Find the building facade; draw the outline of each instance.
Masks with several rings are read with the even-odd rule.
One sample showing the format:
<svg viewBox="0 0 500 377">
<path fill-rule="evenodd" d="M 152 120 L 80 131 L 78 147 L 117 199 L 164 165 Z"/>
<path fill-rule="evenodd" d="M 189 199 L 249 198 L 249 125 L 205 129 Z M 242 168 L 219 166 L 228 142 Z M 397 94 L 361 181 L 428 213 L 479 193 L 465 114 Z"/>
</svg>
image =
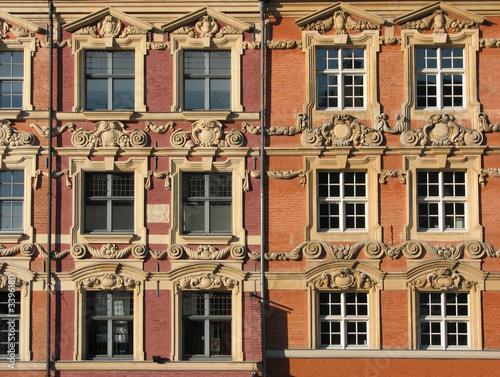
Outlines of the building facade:
<svg viewBox="0 0 500 377">
<path fill-rule="evenodd" d="M 500 1 L 352 1 L 348 2 L 306 1 L 27 1 L 0 1 L 0 246 L 0 373 L 9 376 L 54 376 L 357 376 L 496 375 L 500 364 L 500 332 L 495 325 L 500 308 L 500 237 L 496 232 L 500 202 L 495 195 L 500 183 L 500 108 L 497 103 L 500 74 Z"/>
</svg>

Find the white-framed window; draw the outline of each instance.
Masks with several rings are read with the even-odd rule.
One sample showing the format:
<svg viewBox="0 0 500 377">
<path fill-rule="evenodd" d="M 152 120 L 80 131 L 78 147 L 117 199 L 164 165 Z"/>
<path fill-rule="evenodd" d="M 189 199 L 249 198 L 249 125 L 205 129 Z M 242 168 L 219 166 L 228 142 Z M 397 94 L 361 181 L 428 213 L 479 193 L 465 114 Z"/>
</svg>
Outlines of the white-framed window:
<svg viewBox="0 0 500 377">
<path fill-rule="evenodd" d="M 465 230 L 467 222 L 466 219 L 467 196 L 466 187 L 466 173 L 463 171 L 417 171 L 417 197 L 418 219 L 418 227 L 419 231 L 431 231 L 433 230 L 442 232 L 448 230 Z"/>
<path fill-rule="evenodd" d="M 10 358 L 12 353 L 14 353 L 17 360 L 20 354 L 20 331 L 21 309 L 21 293 L 19 290 L 11 291 L 4 290 L 0 292 L 0 357 L 4 358 Z"/>
<path fill-rule="evenodd" d="M 209 292 L 201 291 L 182 291 L 182 318 L 183 350 L 182 354 L 184 359 L 224 359 L 231 360 L 232 344 L 232 292 L 213 291 Z"/>
<path fill-rule="evenodd" d="M 23 230 L 23 222 L 24 190 L 24 171 L 20 170 L 9 170 L 7 171 L 0 171 L 0 232 L 18 232 Z"/>
<path fill-rule="evenodd" d="M 0 107 L 3 109 L 21 109 L 23 106 L 23 92 L 24 70 L 24 55 L 23 51 L 0 51 Z"/>
<path fill-rule="evenodd" d="M 442 109 L 463 108 L 464 104 L 465 82 L 465 74 L 464 47 L 415 47 L 415 59 L 416 105 L 418 109 Z"/>
<path fill-rule="evenodd" d="M 318 344 L 320 348 L 369 348 L 369 314 L 368 293 L 364 292 L 326 291 L 320 291 L 318 294 L 318 327 L 319 335 Z"/>
<path fill-rule="evenodd" d="M 182 177 L 183 193 L 183 234 L 232 234 L 232 174 L 227 172 L 185 172 Z"/>
<path fill-rule="evenodd" d="M 330 172 L 320 171 L 318 174 L 318 231 L 335 231 L 366 230 L 367 199 L 368 201 L 366 172 L 350 172 L 346 171 L 338 172 Z"/>
<path fill-rule="evenodd" d="M 470 321 L 469 294 L 466 292 L 419 292 L 418 297 L 418 327 L 419 349 L 470 349 Z"/>
<path fill-rule="evenodd" d="M 316 50 L 317 92 L 317 109 L 361 109 L 365 107 L 366 75 L 365 48 L 325 48 L 321 47 Z"/>
<path fill-rule="evenodd" d="M 134 231 L 134 173 L 130 172 L 87 172 L 85 175 L 85 198 L 84 221 L 84 233 L 103 233 L 126 232 L 130 233 Z"/>
<path fill-rule="evenodd" d="M 135 51 L 126 50 L 118 51 L 88 50 L 85 55 L 86 91 L 85 110 L 117 110 L 134 109 L 135 89 Z"/>
<path fill-rule="evenodd" d="M 197 50 L 185 50 L 183 55 L 184 61 L 183 71 L 184 79 L 184 109 L 189 111 L 194 110 L 230 110 L 231 106 L 231 50 L 215 50 L 211 51 Z"/>
</svg>

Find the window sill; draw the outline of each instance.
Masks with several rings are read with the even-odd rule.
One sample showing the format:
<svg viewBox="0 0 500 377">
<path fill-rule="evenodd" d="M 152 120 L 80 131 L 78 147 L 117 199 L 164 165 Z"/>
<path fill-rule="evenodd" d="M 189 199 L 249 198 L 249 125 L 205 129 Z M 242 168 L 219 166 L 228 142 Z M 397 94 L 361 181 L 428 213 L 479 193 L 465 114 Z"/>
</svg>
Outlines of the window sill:
<svg viewBox="0 0 500 377">
<path fill-rule="evenodd" d="M 125 111 L 117 111 L 109 110 L 107 111 L 83 111 L 82 113 L 87 120 L 92 121 L 111 120 L 126 121 L 131 120 L 135 112 L 131 110 Z"/>
<path fill-rule="evenodd" d="M 182 242 L 188 244 L 211 244 L 209 245 L 218 244 L 230 244 L 234 239 L 234 235 L 211 235 L 179 235 Z"/>
<path fill-rule="evenodd" d="M 203 120 L 227 120 L 231 114 L 231 111 L 227 110 L 220 110 L 216 111 L 206 110 L 202 110 L 200 111 L 183 111 L 182 114 L 186 120 L 190 121 Z"/>
<path fill-rule="evenodd" d="M 19 233 L 0 233 L 0 243 L 17 243 L 23 240 L 25 240 L 29 239 L 29 237 L 20 231 Z"/>
<path fill-rule="evenodd" d="M 15 120 L 18 118 L 22 111 L 19 109 L 0 109 L 0 119 Z"/>
<path fill-rule="evenodd" d="M 127 234 L 112 233 L 108 234 L 80 234 L 79 236 L 84 242 L 91 243 L 128 243 L 137 240 L 137 236 L 133 234 Z"/>
<path fill-rule="evenodd" d="M 406 359 L 496 359 L 500 357 L 500 351 L 465 350 L 449 350 L 445 351 L 441 350 L 421 350 L 391 349 L 377 350 L 371 349 L 355 350 L 351 349 L 347 350 L 302 349 L 301 349 L 277 349 L 266 351 L 267 357 L 274 358 L 346 358 L 350 359 L 355 358 Z"/>
</svg>

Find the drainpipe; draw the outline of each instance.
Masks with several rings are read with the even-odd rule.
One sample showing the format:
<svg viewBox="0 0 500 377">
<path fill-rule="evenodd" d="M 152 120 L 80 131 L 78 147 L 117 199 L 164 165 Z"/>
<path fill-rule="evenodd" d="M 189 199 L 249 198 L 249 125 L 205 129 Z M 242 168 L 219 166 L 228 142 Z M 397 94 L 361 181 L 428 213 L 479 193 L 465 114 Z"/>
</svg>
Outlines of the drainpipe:
<svg viewBox="0 0 500 377">
<path fill-rule="evenodd" d="M 53 112 L 53 103 L 52 99 L 53 95 L 53 15 L 53 4 L 52 0 L 48 0 L 49 14 L 48 36 L 49 38 L 49 86 L 48 131 L 49 129 L 48 138 L 48 203 L 47 218 L 48 222 L 47 227 L 47 278 L 46 276 L 47 282 L 46 286 L 47 292 L 47 313 L 46 356 L 46 376 L 50 377 L 51 355 L 51 290 L 52 286 L 51 271 L 52 247 L 51 237 L 52 231 L 51 221 L 52 215 L 52 134 Z"/>
<path fill-rule="evenodd" d="M 265 0 L 259 0 L 259 8 L 261 20 L 261 60 L 260 105 L 261 132 L 260 145 L 260 170 L 261 174 L 260 191 L 260 222 L 261 226 L 260 233 L 261 237 L 260 274 L 261 310 L 261 329 L 262 363 L 262 377 L 267 376 L 266 338 L 266 293 L 265 270 L 265 248 L 266 244 L 265 214 L 265 185 L 266 181 L 265 164 L 265 60 L 266 44 L 265 21 Z"/>
</svg>

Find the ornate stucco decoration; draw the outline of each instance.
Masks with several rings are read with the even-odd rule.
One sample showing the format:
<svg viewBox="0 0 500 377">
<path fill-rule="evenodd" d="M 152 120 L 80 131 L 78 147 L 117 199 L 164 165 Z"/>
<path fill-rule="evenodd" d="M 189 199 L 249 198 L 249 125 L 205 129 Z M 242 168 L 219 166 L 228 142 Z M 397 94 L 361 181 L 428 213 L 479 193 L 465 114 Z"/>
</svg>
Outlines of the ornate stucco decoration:
<svg viewBox="0 0 500 377">
<path fill-rule="evenodd" d="M 141 282 L 127 277 L 121 276 L 120 274 L 108 273 L 104 273 L 104 274 L 96 276 L 83 279 L 77 282 L 77 287 L 81 290 L 95 289 L 104 290 L 127 289 L 134 289 L 136 295 L 140 293 Z"/>
<path fill-rule="evenodd" d="M 190 148 L 197 147 L 237 147 L 242 146 L 245 142 L 245 138 L 241 131 L 234 129 L 227 132 L 222 130 L 223 126 L 218 120 L 199 120 L 192 123 L 192 131 L 186 131 L 179 129 L 172 134 L 170 139 L 173 146 L 180 147 L 186 147 Z M 190 135 L 192 136 L 193 140 L 191 140 Z"/>
<path fill-rule="evenodd" d="M 310 145 L 317 146 L 378 146 L 382 143 L 383 139 L 381 132 L 377 130 L 369 128 L 357 121 L 353 116 L 348 114 L 342 115 L 338 114 L 334 114 L 329 121 L 309 131 L 304 131 L 302 135 L 302 143 L 306 146 Z"/>
<path fill-rule="evenodd" d="M 68 249 L 57 252 L 53 250 L 51 254 L 51 259 L 58 260 L 63 259 L 66 255 L 70 254 L 70 250 Z M 36 243 L 34 244 L 39 252 L 42 256 L 43 258 L 48 259 L 48 253 L 40 244 Z"/>
<path fill-rule="evenodd" d="M 192 289 L 207 290 L 223 288 L 232 289 L 238 290 L 239 286 L 239 282 L 233 279 L 226 276 L 220 276 L 216 274 L 206 273 L 202 273 L 204 274 L 186 276 L 181 278 L 175 283 L 179 288 L 184 289 Z"/>
<path fill-rule="evenodd" d="M 352 259 L 365 245 L 364 241 L 351 246 L 347 245 L 333 246 L 321 241 L 307 241 L 298 245 L 291 252 L 278 252 L 266 253 L 265 256 L 266 260 L 298 260 L 302 255 L 310 259 L 316 259 L 325 253 L 332 259 Z"/>
<path fill-rule="evenodd" d="M 401 37 L 399 36 L 381 36 L 380 35 L 379 40 L 380 45 L 392 45 L 401 44 Z"/>
<path fill-rule="evenodd" d="M 407 22 L 402 25 L 402 28 L 407 29 L 415 29 L 420 31 L 429 30 L 434 30 L 435 33 L 445 33 L 447 29 L 454 32 L 458 32 L 466 28 L 478 28 L 478 23 L 471 21 L 459 20 L 448 16 L 448 13 L 440 9 L 436 10 L 430 15 L 421 19 Z"/>
<path fill-rule="evenodd" d="M 500 169 L 498 168 L 488 168 L 482 170 L 479 177 L 479 184 L 484 187 L 486 184 L 486 178 L 490 176 L 495 177 L 500 177 Z"/>
<path fill-rule="evenodd" d="M 11 126 L 11 122 L 3 118 L 0 122 L 0 146 L 15 146 L 34 145 L 35 141 L 35 138 L 33 134 L 16 130 Z"/>
<path fill-rule="evenodd" d="M 300 113 L 297 115 L 296 126 L 286 127 L 273 127 L 265 128 L 266 135 L 271 136 L 293 136 L 298 134 L 309 128 L 306 119 L 307 117 L 305 113 Z M 254 126 L 244 122 L 242 124 L 242 132 L 244 133 L 248 132 L 252 134 L 257 135 L 261 133 L 261 126 Z"/>
<path fill-rule="evenodd" d="M 347 267 L 342 267 L 330 272 L 323 272 L 320 276 L 309 283 L 310 286 L 317 289 L 324 289 L 345 290 L 353 288 L 360 289 L 372 289 L 377 283 L 366 274 Z"/>
<path fill-rule="evenodd" d="M 9 26 L 7 22 L 0 18 L 0 38 L 5 38 L 7 37 L 7 33 L 9 30 Z"/>
<path fill-rule="evenodd" d="M 12 256 L 21 253 L 23 256 L 30 257 L 34 254 L 35 249 L 33 244 L 29 243 L 22 243 L 12 247 L 8 247 L 8 248 L 3 245 L 0 245 L 0 257 Z"/>
<path fill-rule="evenodd" d="M 401 143 L 408 146 L 425 145 L 439 146 L 448 145 L 460 146 L 465 145 L 480 145 L 483 141 L 483 135 L 475 129 L 471 129 L 465 128 L 455 123 L 453 115 L 445 114 L 432 114 L 427 124 L 421 128 L 408 130 L 401 134 Z"/>
<path fill-rule="evenodd" d="M 145 127 L 144 131 L 147 132 L 152 131 L 155 133 L 159 134 L 163 134 L 167 132 L 168 131 L 174 131 L 174 122 L 170 121 L 164 125 L 158 126 L 148 121 L 145 122 Z"/>
<path fill-rule="evenodd" d="M 250 177 L 257 179 L 260 179 L 261 177 L 261 172 L 259 171 L 252 171 L 247 169 L 246 171 L 245 169 L 245 176 L 243 184 L 243 191 L 246 192 L 250 191 L 251 190 L 251 186 L 250 184 L 251 182 Z"/>
<path fill-rule="evenodd" d="M 497 132 L 500 131 L 500 123 L 490 123 L 487 114 L 483 113 L 479 113 L 478 115 L 479 123 L 479 128 L 482 132 L 487 133 Z"/>
<path fill-rule="evenodd" d="M 242 43 L 243 49 L 250 49 L 254 50 L 262 48 L 261 47 L 261 43 L 259 42 L 243 41 Z"/>
<path fill-rule="evenodd" d="M 145 190 L 150 190 L 152 187 L 152 177 L 159 179 L 165 179 L 165 190 L 170 191 L 171 189 L 171 179 L 172 177 L 170 172 L 166 171 L 157 173 L 158 172 L 148 171 L 147 173 L 147 177 L 145 185 Z"/>
<path fill-rule="evenodd" d="M 75 244 L 71 249 L 71 255 L 76 259 L 80 259 L 85 257 L 87 251 L 94 257 L 100 259 L 119 259 L 124 258 L 130 253 L 137 259 L 144 259 L 147 254 L 147 249 L 144 245 L 140 244 L 134 244 L 127 247 L 121 250 L 114 244 L 107 244 L 103 245 L 99 250 L 89 245 L 81 244 Z"/>
<path fill-rule="evenodd" d="M 122 24 L 119 20 L 114 17 L 110 16 L 112 15 L 107 15 L 105 18 L 100 21 L 99 21 L 97 25 L 99 34 L 103 37 L 117 37 L 120 32 L 122 28 Z"/>
<path fill-rule="evenodd" d="M 376 30 L 380 29 L 380 25 L 368 21 L 358 20 L 354 19 L 350 14 L 341 10 L 336 10 L 331 16 L 326 19 L 310 23 L 305 26 L 305 30 L 315 30 L 322 34 L 334 29 L 336 34 L 346 34 L 347 29 L 358 32 L 365 30 Z"/>
<path fill-rule="evenodd" d="M 197 260 L 220 260 L 226 258 L 229 254 L 234 259 L 240 260 L 245 258 L 247 251 L 245 247 L 235 244 L 236 245 L 231 245 L 220 250 L 211 245 L 200 245 L 195 251 L 184 245 L 170 245 L 167 251 L 167 253 L 170 259 L 180 259 L 185 253 L 189 258 Z"/>
<path fill-rule="evenodd" d="M 390 127 L 387 121 L 389 118 L 388 114 L 383 113 L 375 117 L 376 123 L 376 129 L 382 132 L 387 133 L 393 134 L 405 132 L 409 129 L 409 125 L 406 121 L 405 115 L 400 114 L 396 114 L 395 119 L 396 119 L 396 123 L 394 127 Z"/>
<path fill-rule="evenodd" d="M 295 171 L 284 171 L 274 170 L 270 170 L 266 173 L 270 178 L 277 179 L 287 179 L 285 180 L 293 179 L 297 177 L 300 177 L 300 184 L 303 186 L 307 185 L 306 184 L 307 172 L 303 170 Z"/>
<path fill-rule="evenodd" d="M 207 15 L 205 15 L 195 24 L 195 28 L 198 33 L 199 37 L 203 38 L 204 37 L 213 37 L 214 34 L 219 30 L 219 26 L 217 22 L 211 17 Z"/>
<path fill-rule="evenodd" d="M 15 276 L 15 280 L 13 282 L 14 287 L 19 288 L 21 288 L 21 290 L 23 297 L 27 297 L 29 287 L 29 283 Z M 12 286 L 12 281 L 9 281 L 9 277 L 3 274 L 0 274 L 0 289 L 8 288 Z"/>
<path fill-rule="evenodd" d="M 58 126 L 52 128 L 52 137 L 58 136 L 59 135 L 68 129 L 69 131 L 74 130 L 75 126 L 73 123 L 66 123 L 60 127 Z M 49 132 L 50 130 L 48 126 L 41 127 L 34 123 L 30 123 L 30 128 L 34 128 L 39 134 L 41 136 L 45 138 L 49 138 Z"/>
<path fill-rule="evenodd" d="M 74 146 L 79 147 L 140 147 L 145 146 L 148 140 L 148 136 L 143 130 L 136 128 L 131 131 L 125 131 L 125 125 L 118 121 L 99 121 L 94 126 L 96 130 L 90 131 L 86 131 L 82 128 L 72 132 L 72 142 Z"/>
<path fill-rule="evenodd" d="M 146 48 L 149 50 L 163 50 L 170 49 L 170 42 L 163 43 L 155 42 L 147 42 L 146 44 Z"/>
<path fill-rule="evenodd" d="M 399 169 L 395 170 L 391 170 L 383 169 L 382 171 L 381 169 L 379 181 L 382 184 L 386 183 L 386 179 L 389 177 L 393 178 L 398 177 L 401 183 L 404 184 L 406 183 L 406 172 L 403 170 Z"/>
<path fill-rule="evenodd" d="M 415 280 L 409 283 L 417 289 L 429 288 L 439 290 L 464 289 L 471 289 L 475 290 L 478 283 L 476 282 L 466 280 L 459 272 L 458 270 L 447 267 L 443 268 L 438 268 L 423 277 L 415 279 Z"/>
<path fill-rule="evenodd" d="M 68 189 L 72 189 L 72 185 L 71 181 L 69 177 L 69 169 L 65 169 L 59 172 L 53 171 L 52 172 L 52 178 L 55 179 L 59 178 L 63 175 L 65 175 L 65 181 L 67 190 Z M 32 186 L 35 191 L 39 186 L 40 175 L 41 176 L 48 176 L 48 173 L 43 171 L 39 169 L 37 169 L 35 173 L 35 179 Z"/>
<path fill-rule="evenodd" d="M 302 48 L 302 41 L 300 40 L 269 40 L 265 43 L 268 49 L 273 49 L 282 50 L 289 49 Z"/>
<path fill-rule="evenodd" d="M 490 39 L 480 38 L 479 40 L 479 44 L 481 48 L 488 47 L 492 48 L 496 48 L 500 47 L 500 39 Z"/>
<path fill-rule="evenodd" d="M 96 26 L 87 26 L 77 30 L 72 34 L 77 35 L 88 35 L 94 38 L 99 38 L 99 34 L 98 34 Z"/>
</svg>

